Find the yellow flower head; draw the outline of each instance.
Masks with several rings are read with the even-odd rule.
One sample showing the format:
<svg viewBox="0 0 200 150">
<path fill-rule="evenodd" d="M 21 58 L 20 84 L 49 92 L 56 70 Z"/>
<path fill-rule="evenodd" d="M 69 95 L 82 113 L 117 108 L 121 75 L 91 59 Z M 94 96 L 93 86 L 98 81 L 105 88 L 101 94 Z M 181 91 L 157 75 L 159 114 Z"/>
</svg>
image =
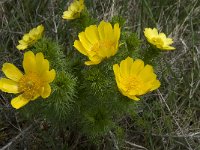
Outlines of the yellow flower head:
<svg viewBox="0 0 200 150">
<path fill-rule="evenodd" d="M 158 48 L 164 50 L 174 50 L 175 48 L 171 46 L 170 46 L 173 42 L 174 41 L 170 38 L 167 38 L 165 34 L 163 33 L 158 33 L 158 30 L 156 28 L 150 29 L 152 28 L 145 28 L 144 33 L 145 36 L 148 42 L 154 45 Z"/>
<path fill-rule="evenodd" d="M 74 2 L 70 4 L 70 7 L 69 5 L 68 10 L 63 12 L 63 14 L 62 18 L 68 20 L 75 19 L 80 17 L 80 13 L 84 8 L 85 7 L 84 4 L 84 0 L 74 0 Z"/>
<path fill-rule="evenodd" d="M 42 96 L 42 98 L 48 98 L 51 92 L 51 88 L 49 84 L 50 83 L 54 80 L 56 74 L 54 69 L 53 69 L 49 71 L 49 62 L 46 58 L 45 60 L 42 53 L 37 53 L 35 56 L 34 53 L 30 51 L 29 51 L 24 54 L 23 67 L 25 72 L 24 74 L 14 65 L 10 63 L 4 63 L 2 69 L 7 78 L 1 78 L 0 81 L 0 88 L 3 92 L 19 94 L 19 95 L 11 100 L 11 104 L 14 108 L 18 109 L 23 106 L 27 104 L 29 101 L 34 100 L 40 96 Z"/>
<path fill-rule="evenodd" d="M 149 65 L 144 66 L 144 62 L 142 60 L 138 59 L 135 60 L 135 62 L 132 58 L 128 57 L 126 59 L 121 61 L 119 66 L 118 64 L 113 65 L 113 68 L 117 85 L 121 93 L 129 98 L 138 101 L 136 100 L 141 100 L 136 96 L 139 96 L 145 94 L 150 91 L 152 91 L 156 89 L 160 86 L 160 82 L 155 78 L 157 77 L 153 70 L 153 67 Z"/>
<path fill-rule="evenodd" d="M 99 64 L 103 59 L 108 58 L 116 54 L 118 49 L 118 43 L 120 36 L 120 30 L 119 25 L 117 22 L 114 26 L 114 29 L 111 24 L 107 22 L 101 21 L 98 27 L 95 25 L 91 25 L 85 29 L 85 32 L 83 32 L 79 33 L 79 40 L 75 40 L 74 45 L 74 46 L 78 51 L 84 55 L 88 56 L 88 57 L 90 61 L 86 61 L 85 64 L 88 65 L 92 65 Z"/>
<path fill-rule="evenodd" d="M 23 38 L 20 40 L 19 41 L 19 45 L 17 45 L 17 49 L 20 50 L 24 50 L 28 48 L 28 47 L 32 45 L 38 40 L 41 38 L 44 30 L 44 26 L 42 25 L 41 25 L 37 26 L 37 27 L 30 30 L 29 33 L 24 34 Z"/>
</svg>

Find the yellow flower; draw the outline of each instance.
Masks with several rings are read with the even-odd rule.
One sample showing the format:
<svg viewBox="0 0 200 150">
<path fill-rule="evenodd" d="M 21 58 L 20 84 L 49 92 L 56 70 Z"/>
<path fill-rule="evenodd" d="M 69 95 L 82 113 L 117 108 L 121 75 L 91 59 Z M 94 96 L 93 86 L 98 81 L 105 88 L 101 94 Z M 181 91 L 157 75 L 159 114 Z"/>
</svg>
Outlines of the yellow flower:
<svg viewBox="0 0 200 150">
<path fill-rule="evenodd" d="M 40 96 L 42 96 L 42 98 L 46 98 L 50 96 L 51 90 L 49 83 L 53 81 L 55 77 L 55 70 L 53 69 L 49 71 L 49 62 L 46 58 L 45 60 L 42 53 L 37 53 L 35 56 L 34 53 L 30 51 L 29 51 L 24 54 L 23 67 L 25 72 L 24 74 L 14 65 L 10 63 L 4 63 L 2 69 L 7 78 L 1 78 L 0 81 L 0 88 L 3 92 L 19 94 L 19 95 L 11 100 L 11 104 L 14 108 L 18 109 L 23 106 L 27 104 L 29 101 L 34 100 Z"/>
<path fill-rule="evenodd" d="M 92 65 L 99 64 L 103 59 L 108 58 L 116 54 L 118 49 L 118 43 L 120 36 L 120 30 L 119 25 L 117 22 L 114 26 L 114 29 L 111 24 L 107 22 L 101 21 L 98 27 L 95 25 L 91 25 L 85 29 L 85 32 L 83 32 L 79 33 L 79 40 L 75 40 L 74 45 L 74 46 L 78 51 L 84 55 L 88 56 L 88 57 L 90 61 L 86 61 L 85 64 L 88 65 Z"/>
<path fill-rule="evenodd" d="M 24 34 L 23 38 L 21 39 L 23 40 L 19 40 L 19 45 L 17 45 L 17 49 L 20 50 L 24 50 L 28 48 L 28 47 L 32 45 L 38 40 L 41 38 L 44 30 L 44 26 L 42 25 L 41 25 L 37 26 L 37 27 L 30 30 L 29 33 Z"/>
<path fill-rule="evenodd" d="M 85 7 L 84 4 L 84 0 L 81 0 L 77 1 L 79 0 L 74 0 L 74 2 L 70 4 L 70 7 L 69 5 L 68 10 L 63 12 L 63 14 L 62 18 L 68 20 L 75 19 L 80 17 L 80 13 L 84 8 Z"/>
<path fill-rule="evenodd" d="M 138 59 L 135 60 L 135 62 L 132 58 L 128 57 L 126 59 L 121 61 L 120 63 L 120 67 L 118 64 L 113 65 L 113 68 L 117 85 L 121 93 L 129 98 L 138 101 L 136 100 L 141 100 L 136 96 L 139 96 L 145 94 L 150 91 L 152 91 L 156 89 L 160 86 L 160 82 L 155 78 L 157 77 L 153 70 L 153 67 L 149 65 L 144 66 L 144 62 L 142 60 Z"/>
<path fill-rule="evenodd" d="M 156 46 L 157 48 L 165 50 L 174 50 L 175 48 L 171 46 L 170 46 L 173 42 L 174 41 L 170 38 L 167 38 L 165 34 L 163 33 L 158 33 L 158 30 L 156 28 L 150 29 L 152 28 L 145 28 L 144 33 L 145 37 L 146 37 L 148 42 Z"/>
</svg>

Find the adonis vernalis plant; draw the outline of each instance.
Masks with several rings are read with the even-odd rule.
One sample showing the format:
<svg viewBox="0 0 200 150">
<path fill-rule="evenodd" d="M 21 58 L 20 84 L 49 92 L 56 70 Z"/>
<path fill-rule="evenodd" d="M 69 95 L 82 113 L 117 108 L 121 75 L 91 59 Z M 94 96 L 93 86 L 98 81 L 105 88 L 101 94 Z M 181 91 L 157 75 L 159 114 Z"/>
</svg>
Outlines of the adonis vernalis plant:
<svg viewBox="0 0 200 150">
<path fill-rule="evenodd" d="M 156 28 L 150 29 L 152 28 L 145 28 L 144 32 L 145 38 L 146 36 L 147 41 L 153 45 L 154 45 L 158 48 L 162 50 L 174 50 L 175 48 L 171 46 L 170 46 L 173 42 L 174 41 L 170 38 L 167 38 L 165 34 L 163 33 L 158 33 L 158 30 Z"/>
<path fill-rule="evenodd" d="M 137 96 L 143 95 L 158 88 L 160 85 L 160 84 L 159 80 L 156 79 L 157 77 L 153 70 L 153 67 L 149 65 L 144 66 L 144 62 L 140 59 L 136 59 L 135 62 L 132 58 L 128 57 L 126 59 L 121 61 L 119 66 L 118 64 L 113 65 L 113 68 L 117 85 L 121 93 L 129 98 L 138 101 L 136 100 L 140 100 Z"/>
<path fill-rule="evenodd" d="M 45 60 L 42 53 L 37 53 L 35 56 L 34 53 L 30 51 L 29 51 L 24 54 L 23 67 L 25 72 L 24 74 L 14 65 L 10 63 L 4 63 L 3 66 L 2 71 L 3 71 L 7 78 L 1 78 L 0 81 L 0 89 L 4 92 L 10 93 L 19 94 L 19 95 L 11 100 L 11 104 L 14 108 L 18 109 L 22 107 L 32 100 L 33 100 L 37 99 L 40 95 L 42 98 L 48 98 L 51 92 L 51 88 L 49 84 L 50 83 L 54 80 L 56 74 L 54 69 L 53 69 L 49 71 L 49 62 L 46 58 Z"/>
<path fill-rule="evenodd" d="M 170 45 L 174 42 L 171 38 L 167 38 L 164 33 L 158 33 L 157 29 L 145 28 L 144 33 L 147 40 L 153 47 L 143 45 L 142 40 L 139 39 L 136 33 L 134 33 L 127 28 L 123 28 L 124 22 L 120 17 L 112 18 L 112 23 L 103 21 L 96 25 L 97 20 L 91 17 L 91 13 L 87 11 L 83 0 L 74 0 L 63 14 L 62 18 L 68 20 L 78 19 L 74 21 L 67 22 L 67 26 L 62 26 L 64 22 L 60 23 L 57 19 L 59 25 L 55 27 L 60 32 L 55 32 L 58 38 L 55 40 L 51 37 L 42 37 L 44 29 L 43 25 L 37 26 L 24 35 L 17 46 L 17 50 L 24 50 L 29 48 L 32 50 L 24 53 L 23 64 L 18 66 L 24 69 L 24 73 L 11 63 L 4 63 L 2 69 L 3 72 L 7 78 L 4 77 L 0 79 L 0 90 L 4 92 L 17 94 L 17 96 L 11 100 L 12 107 L 18 109 L 24 106 L 19 112 L 26 112 L 27 116 L 33 115 L 35 118 L 39 117 L 47 122 L 51 127 L 47 130 L 51 131 L 54 130 L 57 137 L 61 133 L 65 135 L 66 130 L 73 133 L 72 135 L 76 134 L 89 138 L 99 138 L 113 134 L 117 138 L 119 131 L 122 131 L 121 120 L 128 115 L 137 114 L 138 105 L 143 103 L 135 102 L 140 100 L 141 96 L 151 92 L 159 88 L 161 84 L 157 76 L 154 71 L 155 67 L 152 62 L 158 58 L 157 52 L 162 52 L 158 49 L 167 50 L 171 50 L 176 49 Z M 45 101 L 41 101 L 25 106 L 29 102 L 35 100 L 40 97 L 49 99 Z M 77 51 L 73 50 L 74 48 L 87 57 L 77 56 Z M 65 47 L 63 41 L 67 41 L 67 47 Z M 124 43 L 121 47 L 119 43 Z M 50 63 L 53 69 L 50 69 Z M 142 105 L 139 109 L 143 109 Z"/>
<path fill-rule="evenodd" d="M 98 27 L 95 25 L 90 25 L 90 26 L 86 28 L 84 32 L 79 33 L 79 40 L 75 40 L 74 45 L 74 46 L 79 52 L 88 57 L 89 61 L 86 61 L 85 64 L 88 65 L 95 65 L 100 63 L 103 59 L 108 58 L 115 55 L 116 54 L 118 50 L 118 46 L 120 35 L 120 28 L 118 23 L 115 24 L 113 29 L 112 25 L 109 22 L 101 21 Z"/>
<path fill-rule="evenodd" d="M 80 14 L 83 10 L 85 6 L 84 4 L 84 0 L 74 0 L 70 5 L 68 8 L 68 10 L 63 12 L 63 14 L 62 18 L 68 20 L 72 20 L 80 17 Z"/>
<path fill-rule="evenodd" d="M 36 42 L 37 42 L 37 40 L 41 39 L 42 35 L 43 35 L 44 27 L 43 25 L 41 25 L 37 26 L 37 27 L 30 30 L 29 33 L 24 34 L 24 35 L 20 41 L 19 39 L 19 45 L 17 45 L 17 49 L 20 50 L 24 50 L 31 46 Z"/>
</svg>

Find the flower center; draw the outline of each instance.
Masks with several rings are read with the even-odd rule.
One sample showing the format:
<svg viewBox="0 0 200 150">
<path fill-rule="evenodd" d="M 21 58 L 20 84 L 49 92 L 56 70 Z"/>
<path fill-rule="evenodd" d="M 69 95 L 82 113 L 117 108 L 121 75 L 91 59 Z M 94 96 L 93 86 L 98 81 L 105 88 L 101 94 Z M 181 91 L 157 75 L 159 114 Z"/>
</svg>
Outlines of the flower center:
<svg viewBox="0 0 200 150">
<path fill-rule="evenodd" d="M 154 44 L 155 45 L 160 48 L 164 45 L 164 43 L 162 39 L 163 38 L 157 37 L 153 37 L 152 40 Z"/>
<path fill-rule="evenodd" d="M 110 40 L 101 40 L 103 41 L 98 41 L 98 42 L 94 44 L 91 50 L 92 51 L 99 54 L 100 55 L 102 54 L 100 54 L 103 50 L 104 54 L 107 54 L 103 57 L 110 57 L 112 53 L 109 52 L 112 51 L 115 49 L 115 42 L 114 42 Z"/>
<path fill-rule="evenodd" d="M 134 90 L 139 91 L 141 88 L 141 83 L 142 83 L 140 79 L 138 77 L 132 76 L 128 76 L 130 77 L 126 77 L 123 81 L 125 83 L 123 83 L 125 87 L 125 88 L 127 91 Z"/>
<path fill-rule="evenodd" d="M 36 73 L 28 73 L 30 74 L 25 74 L 19 81 L 19 91 L 22 92 L 23 92 L 23 97 L 30 100 L 39 95 L 39 89 L 43 86 L 41 81 L 39 77 Z"/>
</svg>

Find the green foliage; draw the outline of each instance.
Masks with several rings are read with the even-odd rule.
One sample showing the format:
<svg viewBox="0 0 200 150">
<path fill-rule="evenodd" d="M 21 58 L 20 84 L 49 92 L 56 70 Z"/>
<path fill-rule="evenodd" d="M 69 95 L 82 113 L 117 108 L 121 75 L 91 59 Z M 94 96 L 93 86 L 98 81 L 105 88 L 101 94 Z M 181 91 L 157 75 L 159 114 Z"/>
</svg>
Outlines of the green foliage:
<svg viewBox="0 0 200 150">
<path fill-rule="evenodd" d="M 59 1 L 47 0 L 41 1 L 20 0 L 16 1 L 4 1 L 1 3 L 0 14 L 4 17 L 0 17 L 2 24 L 0 46 L 1 66 L 5 61 L 12 62 L 22 70 L 21 64 L 23 56 L 23 52 L 16 49 L 16 45 L 23 34 L 27 32 L 33 27 L 42 23 L 45 27 L 45 36 L 36 43 L 29 49 L 35 53 L 42 52 L 45 58 L 49 60 L 50 64 L 50 68 L 56 70 L 56 78 L 51 84 L 52 92 L 50 96 L 46 99 L 39 98 L 19 110 L 15 111 L 10 108 L 10 101 L 14 96 L 10 94 L 1 93 L 0 102 L 1 119 L 0 128 L 0 145 L 4 145 L 17 135 L 23 133 L 23 128 L 35 122 L 40 125 L 35 126 L 34 131 L 27 134 L 15 142 L 18 143 L 23 140 L 17 148 L 40 149 L 113 149 L 114 140 L 123 142 L 126 141 L 136 143 L 133 145 L 140 145 L 147 149 L 161 150 L 166 149 L 199 149 L 199 145 L 198 136 L 200 107 L 199 102 L 199 54 L 198 50 L 199 40 L 199 10 L 200 2 L 196 0 L 188 1 L 158 0 L 160 1 L 146 0 L 137 1 L 127 0 L 119 0 L 114 2 L 105 0 L 95 1 L 85 0 L 87 7 L 78 19 L 67 21 L 61 18 L 64 8 L 68 1 Z M 107 21 L 111 21 L 112 25 L 118 22 L 121 28 L 121 33 L 119 50 L 115 56 L 105 60 L 98 65 L 90 66 L 85 66 L 84 62 L 87 58 L 73 49 L 73 41 L 78 38 L 78 33 L 85 30 L 85 28 L 92 24 L 97 24 L 103 19 Z M 112 68 L 113 64 L 119 63 L 128 56 L 135 58 L 141 58 L 146 64 L 150 64 L 156 67 L 161 85 L 158 92 L 154 92 L 142 97 L 139 102 L 135 102 L 124 96 L 118 90 Z M 143 40 L 143 32 L 144 27 L 156 27 L 175 38 L 177 50 L 169 53 L 164 52 L 149 44 Z M 119 143 L 119 149 L 137 149 L 132 145 L 127 144 L 121 148 Z M 114 134 L 116 139 L 112 139 L 110 133 Z M 115 15 L 111 20 L 107 19 Z M 114 10 L 110 8 L 114 6 Z M 99 146 L 95 146 L 92 143 Z"/>
<path fill-rule="evenodd" d="M 72 30 L 77 34 L 80 32 L 85 30 L 85 28 L 91 25 L 93 25 L 97 23 L 97 20 L 91 17 L 91 16 L 87 9 L 84 9 L 80 16 L 80 18 L 76 18 L 78 19 L 68 21 L 69 27 L 73 27 L 73 28 Z"/>
<path fill-rule="evenodd" d="M 71 121 L 76 120 L 78 121 L 78 126 L 83 134 L 92 139 L 92 141 L 97 141 L 101 138 L 106 135 L 112 130 L 117 131 L 119 135 L 121 135 L 118 129 L 120 128 L 116 120 L 121 118 L 124 115 L 134 111 L 135 103 L 123 96 L 121 94 L 118 90 L 116 84 L 113 71 L 112 66 L 116 60 L 111 58 L 111 59 L 105 61 L 98 65 L 94 66 L 90 66 L 83 69 L 79 75 L 78 82 L 79 80 L 79 91 L 77 95 L 77 98 L 75 107 L 71 114 L 72 114 Z M 77 69 L 78 72 L 81 69 Z M 116 57 L 119 59 L 121 57 Z"/>
<path fill-rule="evenodd" d="M 132 32 L 129 36 L 128 32 L 125 36 L 125 40 L 128 51 L 130 56 L 134 57 L 132 58 L 137 58 L 139 57 L 139 53 L 141 50 L 141 41 L 139 40 L 137 35 L 135 35 L 137 34 Z"/>
<path fill-rule="evenodd" d="M 150 45 L 150 46 L 142 50 L 141 50 L 139 54 L 142 59 L 146 64 L 151 64 L 149 65 L 155 66 L 157 65 L 157 61 L 160 57 L 161 53 L 161 50 L 152 45 Z"/>
<path fill-rule="evenodd" d="M 111 22 L 112 25 L 116 24 L 114 23 L 119 23 L 119 26 L 122 27 L 125 25 L 125 21 L 127 21 L 121 16 L 113 16 Z"/>
<path fill-rule="evenodd" d="M 53 68 L 57 71 L 61 71 L 65 70 L 67 71 L 69 70 L 65 59 L 65 55 L 63 53 L 62 47 L 56 42 L 51 39 L 47 38 L 43 37 L 45 38 L 43 38 L 33 45 L 33 48 L 31 50 L 36 53 L 41 52 L 42 52 L 47 60 L 49 60 L 51 68 Z"/>
<path fill-rule="evenodd" d="M 76 78 L 75 78 L 70 74 L 66 72 L 62 71 L 63 72 L 57 72 L 56 79 L 54 82 L 53 87 L 54 91 L 53 92 L 50 96 L 45 104 L 45 114 L 48 119 L 52 122 L 58 126 L 66 126 L 66 122 L 68 121 L 67 115 L 68 117 L 70 110 L 71 112 L 72 107 L 71 107 L 74 102 L 75 95 L 76 91 Z"/>
</svg>

